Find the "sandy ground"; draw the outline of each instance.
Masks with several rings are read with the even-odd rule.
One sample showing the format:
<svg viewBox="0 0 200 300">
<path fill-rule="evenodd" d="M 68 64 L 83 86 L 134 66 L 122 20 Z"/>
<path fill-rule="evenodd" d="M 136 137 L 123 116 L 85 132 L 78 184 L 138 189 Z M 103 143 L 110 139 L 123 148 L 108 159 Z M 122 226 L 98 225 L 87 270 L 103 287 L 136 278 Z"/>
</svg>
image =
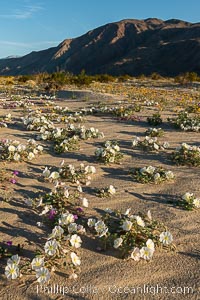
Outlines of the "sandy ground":
<svg viewBox="0 0 200 300">
<path fill-rule="evenodd" d="M 186 211 L 174 205 L 175 198 L 189 191 L 200 196 L 200 168 L 182 166 L 178 167 L 171 162 L 168 155 L 174 148 L 182 142 L 200 145 L 199 133 L 188 133 L 172 130 L 171 126 L 163 124 L 166 134 L 161 140 L 170 142 L 170 147 L 165 154 L 161 153 L 157 154 L 147 153 L 131 149 L 131 140 L 134 135 L 144 136 L 144 132 L 149 127 L 145 120 L 152 110 L 148 108 L 140 113 L 143 117 L 142 121 L 137 123 L 119 122 L 110 117 L 88 116 L 85 126 L 93 126 L 104 132 L 106 139 L 118 139 L 124 155 L 123 164 L 107 166 L 97 163 L 94 157 L 94 152 L 100 141 L 96 140 L 81 142 L 81 149 L 72 153 L 66 153 L 59 156 L 47 153 L 29 163 L 7 163 L 7 168 L 13 170 L 17 169 L 20 173 L 18 182 L 15 186 L 12 200 L 8 203 L 0 202 L 0 219 L 1 223 L 0 236 L 1 241 L 12 240 L 14 244 L 20 243 L 24 244 L 23 255 L 31 256 L 38 243 L 45 243 L 45 238 L 50 230 L 46 227 L 39 228 L 36 224 L 41 218 L 24 204 L 23 199 L 48 190 L 51 185 L 40 181 L 39 177 L 44 166 L 58 166 L 63 158 L 69 163 L 78 164 L 82 162 L 94 165 L 97 169 L 97 173 L 94 177 L 90 186 L 84 190 L 90 202 L 90 207 L 87 211 L 88 215 L 98 215 L 99 211 L 108 207 L 112 209 L 126 209 L 131 207 L 133 213 L 151 211 L 153 217 L 165 223 L 173 235 L 177 249 L 177 253 L 161 251 L 156 251 L 152 261 L 148 262 L 142 260 L 138 263 L 131 260 L 122 260 L 117 258 L 114 252 L 98 252 L 96 243 L 90 236 L 83 238 L 83 243 L 81 253 L 82 260 L 81 273 L 77 281 L 70 281 L 62 269 L 56 272 L 48 285 L 49 292 L 39 287 L 36 283 L 32 284 L 26 280 L 8 282 L 3 274 L 6 260 L 1 260 L 0 274 L 0 300 L 41 299 L 137 299 L 200 299 L 199 274 L 200 260 L 199 239 L 199 230 L 200 226 L 199 211 Z M 156 166 L 164 166 L 176 174 L 175 183 L 164 183 L 160 185 L 145 185 L 134 182 L 128 174 L 129 167 L 142 167 L 150 164 Z M 9 138 L 23 140 L 33 136 L 33 132 L 22 130 L 22 125 L 0 130 L 0 138 Z M 104 187 L 113 184 L 117 189 L 117 194 L 107 199 L 96 198 L 92 193 L 93 187 Z M 67 100 L 67 106 L 75 108 L 82 107 L 89 104 L 75 100 Z M 22 111 L 17 109 L 12 113 L 17 117 L 22 116 Z M 188 294 L 186 287 L 190 287 L 194 291 Z M 163 112 L 164 120 L 170 112 Z M 4 116 L 7 110 L 1 110 L 0 114 Z M 60 104 L 65 102 L 61 100 L 56 102 Z M 4 163 L 0 163 L 1 168 Z"/>
</svg>

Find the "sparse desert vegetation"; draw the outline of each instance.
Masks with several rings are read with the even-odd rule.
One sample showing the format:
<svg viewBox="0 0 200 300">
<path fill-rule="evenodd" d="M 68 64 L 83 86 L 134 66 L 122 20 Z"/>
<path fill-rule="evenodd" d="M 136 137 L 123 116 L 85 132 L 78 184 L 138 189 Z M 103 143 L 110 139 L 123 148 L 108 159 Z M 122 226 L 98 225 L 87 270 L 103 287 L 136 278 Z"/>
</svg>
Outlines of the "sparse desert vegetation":
<svg viewBox="0 0 200 300">
<path fill-rule="evenodd" d="M 14 299 L 37 299 L 37 284 L 67 286 L 66 295 L 67 299 L 74 299 L 73 287 L 92 286 L 99 290 L 99 294 L 77 292 L 77 299 L 101 299 L 133 299 L 134 295 L 130 291 L 134 287 L 146 284 L 168 288 L 175 287 L 189 287 L 193 290 L 188 299 L 198 299 L 199 261 L 200 255 L 199 248 L 200 170 L 200 90 L 199 77 L 194 74 L 181 75 L 183 79 L 164 78 L 155 73 L 142 79 L 128 76 L 113 77 L 108 75 L 87 76 L 84 72 L 76 76 L 60 72 L 52 74 L 46 74 L 12 77 L 0 77 L 0 185 L 0 217 L 1 221 L 0 242 L 1 281 L 0 286 L 3 300 L 8 293 Z M 112 292 L 114 287 L 127 287 L 128 293 Z M 54 299 L 55 295 L 47 294 L 41 291 L 40 299 Z M 170 294 L 170 299 L 182 299 L 183 293 Z M 155 293 L 155 299 L 161 299 Z M 143 299 L 140 294 L 137 299 Z"/>
</svg>

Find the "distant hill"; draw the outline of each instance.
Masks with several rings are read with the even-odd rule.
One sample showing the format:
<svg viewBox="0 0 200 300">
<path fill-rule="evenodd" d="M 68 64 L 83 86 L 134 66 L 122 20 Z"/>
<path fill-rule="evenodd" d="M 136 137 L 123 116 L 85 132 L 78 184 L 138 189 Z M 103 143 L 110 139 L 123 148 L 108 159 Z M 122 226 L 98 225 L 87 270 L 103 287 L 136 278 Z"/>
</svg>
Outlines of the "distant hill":
<svg viewBox="0 0 200 300">
<path fill-rule="evenodd" d="M 200 23 L 191 23 L 179 20 L 173 19 L 165 21 L 154 18 L 143 20 L 137 20 L 131 19 L 110 23 L 90 31 L 80 37 L 72 39 L 66 39 L 56 47 L 36 52 L 36 51 L 18 58 L 13 57 L 0 60 L 0 75 L 9 75 L 32 74 L 40 72 L 52 72 L 64 70 L 75 74 L 79 73 L 84 69 L 87 74 L 95 74 L 106 73 L 114 75 L 120 75 L 124 74 L 135 75 L 144 74 L 148 75 L 154 72 L 169 76 L 177 75 L 182 72 L 190 71 L 197 72 L 200 76 Z"/>
</svg>

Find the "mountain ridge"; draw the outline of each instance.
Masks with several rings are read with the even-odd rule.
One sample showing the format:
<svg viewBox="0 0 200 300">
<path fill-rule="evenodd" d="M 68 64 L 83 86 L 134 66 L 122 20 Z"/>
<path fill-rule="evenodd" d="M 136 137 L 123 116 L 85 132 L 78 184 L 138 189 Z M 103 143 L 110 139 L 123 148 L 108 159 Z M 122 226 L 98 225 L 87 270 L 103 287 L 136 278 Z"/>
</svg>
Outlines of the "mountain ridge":
<svg viewBox="0 0 200 300">
<path fill-rule="evenodd" d="M 134 75 L 144 74 L 148 75 L 154 72 L 160 73 L 162 75 L 173 76 L 186 71 L 200 73 L 200 23 L 192 23 L 176 19 L 172 19 L 165 21 L 155 18 L 149 18 L 144 20 L 126 19 L 119 21 L 106 24 L 91 30 L 79 37 L 64 40 L 57 46 L 38 51 L 34 51 L 24 56 L 17 58 L 8 58 L 0 60 L 0 75 L 14 75 L 31 74 L 44 72 L 67 71 L 76 74 L 80 73 L 84 69 L 87 74 L 94 74 L 107 73 L 113 75 L 121 75 L 125 74 Z"/>
</svg>

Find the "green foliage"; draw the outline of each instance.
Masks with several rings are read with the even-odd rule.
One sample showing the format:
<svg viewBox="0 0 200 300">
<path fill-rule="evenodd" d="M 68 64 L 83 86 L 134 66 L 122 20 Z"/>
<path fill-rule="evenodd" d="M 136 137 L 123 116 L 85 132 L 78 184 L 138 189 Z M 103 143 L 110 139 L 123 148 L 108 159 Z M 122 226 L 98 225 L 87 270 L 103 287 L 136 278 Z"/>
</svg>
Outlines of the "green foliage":
<svg viewBox="0 0 200 300">
<path fill-rule="evenodd" d="M 159 113 L 157 113 L 153 114 L 151 117 L 147 117 L 147 121 L 150 125 L 154 126 L 158 126 L 158 125 L 162 124 L 162 119 Z"/>
</svg>

